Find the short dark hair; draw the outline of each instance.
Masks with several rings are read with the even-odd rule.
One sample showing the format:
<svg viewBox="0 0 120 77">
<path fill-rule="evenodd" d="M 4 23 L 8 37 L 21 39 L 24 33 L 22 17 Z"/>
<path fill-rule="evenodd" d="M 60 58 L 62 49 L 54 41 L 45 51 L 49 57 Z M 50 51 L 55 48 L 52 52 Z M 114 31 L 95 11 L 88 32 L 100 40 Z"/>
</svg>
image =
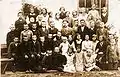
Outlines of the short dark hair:
<svg viewBox="0 0 120 77">
<path fill-rule="evenodd" d="M 64 7 L 60 7 L 59 11 L 61 11 L 62 8 L 65 12 L 65 8 Z"/>
</svg>

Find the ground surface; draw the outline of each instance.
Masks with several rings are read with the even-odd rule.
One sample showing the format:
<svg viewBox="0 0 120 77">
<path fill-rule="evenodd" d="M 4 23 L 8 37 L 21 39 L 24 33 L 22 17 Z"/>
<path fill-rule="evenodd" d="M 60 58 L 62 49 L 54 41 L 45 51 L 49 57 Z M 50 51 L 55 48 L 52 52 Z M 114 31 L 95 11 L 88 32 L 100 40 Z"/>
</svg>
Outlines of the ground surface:
<svg viewBox="0 0 120 77">
<path fill-rule="evenodd" d="M 53 72 L 53 71 L 49 73 L 37 73 L 39 74 L 30 73 L 18 72 L 14 73 L 10 72 L 6 72 L 6 73 L 1 75 L 1 77 L 120 77 L 120 71 L 99 71 L 85 72 L 71 73 L 64 73 L 60 72 L 62 73 L 58 72 Z"/>
</svg>

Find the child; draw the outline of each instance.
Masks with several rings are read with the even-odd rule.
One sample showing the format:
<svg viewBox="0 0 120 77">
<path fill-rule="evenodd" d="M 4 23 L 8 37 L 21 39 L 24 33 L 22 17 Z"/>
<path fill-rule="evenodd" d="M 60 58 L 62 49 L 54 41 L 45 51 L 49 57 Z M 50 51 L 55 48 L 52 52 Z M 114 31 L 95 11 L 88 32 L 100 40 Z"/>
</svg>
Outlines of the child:
<svg viewBox="0 0 120 77">
<path fill-rule="evenodd" d="M 64 65 L 64 72 L 76 73 L 74 72 L 76 72 L 75 67 L 75 63 L 74 65 L 75 61 L 74 63 L 75 59 L 75 54 L 73 50 L 73 47 L 71 46 L 69 46 L 68 50 L 66 55 L 65 55 L 67 59 L 67 63 L 68 64 Z"/>
<path fill-rule="evenodd" d="M 77 72 L 82 71 L 83 71 L 83 53 L 81 52 L 81 48 L 82 40 L 80 34 L 76 34 L 75 39 L 76 39 L 75 42 L 75 46 L 77 51 L 75 55 L 75 65 L 76 71 L 79 71 Z"/>
<path fill-rule="evenodd" d="M 115 39 L 111 39 L 113 40 L 110 40 L 110 45 L 108 45 L 106 53 L 106 58 L 108 65 L 108 70 L 117 70 L 118 68 L 118 67 L 119 53 L 118 48 L 115 44 Z"/>
</svg>

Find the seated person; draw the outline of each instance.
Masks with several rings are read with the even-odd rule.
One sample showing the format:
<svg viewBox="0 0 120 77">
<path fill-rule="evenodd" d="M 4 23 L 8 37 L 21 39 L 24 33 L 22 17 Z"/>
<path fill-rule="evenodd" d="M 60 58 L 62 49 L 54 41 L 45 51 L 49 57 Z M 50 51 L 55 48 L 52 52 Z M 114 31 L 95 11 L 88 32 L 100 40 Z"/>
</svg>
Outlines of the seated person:
<svg viewBox="0 0 120 77">
<path fill-rule="evenodd" d="M 67 54 L 65 55 L 67 59 L 67 63 L 68 64 L 64 65 L 64 72 L 76 73 L 74 72 L 76 72 L 75 65 L 75 55 L 74 50 L 72 46 L 69 46 L 68 51 L 67 49 Z"/>
<path fill-rule="evenodd" d="M 90 71 L 95 70 L 99 70 L 101 69 L 97 66 L 96 65 L 96 61 L 95 60 L 96 56 L 92 55 L 92 53 L 88 51 L 89 52 L 85 52 L 87 53 L 83 56 L 85 57 L 84 64 L 85 68 L 84 69 L 89 72 Z"/>
<path fill-rule="evenodd" d="M 37 36 L 36 35 L 32 35 L 32 41 L 29 42 L 30 56 L 29 64 L 30 63 L 29 65 L 31 70 L 35 72 L 41 72 L 42 71 L 42 67 L 40 63 L 42 61 L 39 61 L 39 59 L 41 56 L 40 57 L 41 53 L 39 40 L 38 42 L 37 40 Z"/>
<path fill-rule="evenodd" d="M 18 37 L 14 37 L 14 41 L 10 43 L 10 44 L 8 48 L 8 56 L 9 58 L 13 58 L 14 60 L 12 63 L 12 68 L 11 68 L 13 72 L 15 72 L 17 68 L 16 69 L 18 62 L 17 63 L 19 52 L 18 50 L 19 48 L 20 43 L 19 45 L 19 38 Z"/>
</svg>

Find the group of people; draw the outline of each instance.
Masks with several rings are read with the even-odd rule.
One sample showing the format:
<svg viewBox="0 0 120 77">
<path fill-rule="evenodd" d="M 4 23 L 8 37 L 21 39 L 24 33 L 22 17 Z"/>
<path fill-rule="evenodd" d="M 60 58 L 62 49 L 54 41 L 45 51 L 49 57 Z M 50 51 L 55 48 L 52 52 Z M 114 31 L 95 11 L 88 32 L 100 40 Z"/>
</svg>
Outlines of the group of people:
<svg viewBox="0 0 120 77">
<path fill-rule="evenodd" d="M 120 59 L 119 51 L 117 45 L 117 39 L 114 34 L 109 33 L 110 28 L 106 25 L 107 21 L 107 9 L 105 6 L 102 10 L 101 16 L 98 10 L 96 10 L 96 5 L 92 5 L 91 10 L 87 11 L 86 13 L 86 8 L 82 7 L 79 11 L 72 11 L 72 13 L 68 11 L 63 7 L 60 7 L 59 12 L 54 15 L 53 11 L 48 12 L 46 8 L 42 8 L 34 6 L 30 4 L 27 6 L 28 4 L 23 7 L 23 11 L 19 12 L 18 15 L 18 20 L 15 21 L 15 25 L 10 26 L 11 31 L 9 33 L 8 31 L 6 42 L 7 40 L 8 53 L 8 57 L 10 58 L 14 58 L 12 68 L 14 72 L 18 69 L 25 71 L 41 72 L 45 72 L 48 70 L 55 70 L 74 73 L 74 72 L 85 71 L 104 70 L 108 69 L 110 70 L 114 70 L 118 68 L 118 64 Z"/>
</svg>

